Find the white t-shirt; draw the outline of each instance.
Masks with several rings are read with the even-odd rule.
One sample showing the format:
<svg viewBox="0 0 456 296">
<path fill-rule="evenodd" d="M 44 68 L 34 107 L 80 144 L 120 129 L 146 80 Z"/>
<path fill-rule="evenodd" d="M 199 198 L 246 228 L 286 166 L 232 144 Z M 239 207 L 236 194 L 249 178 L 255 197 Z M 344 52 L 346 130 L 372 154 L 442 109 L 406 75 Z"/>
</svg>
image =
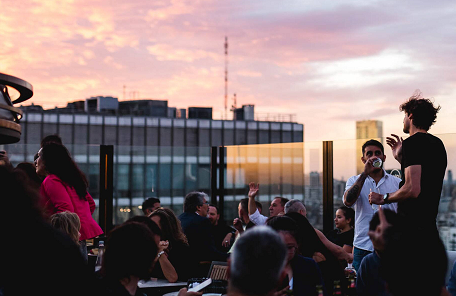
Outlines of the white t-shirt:
<svg viewBox="0 0 456 296">
<path fill-rule="evenodd" d="M 361 250 L 374 251 L 372 243 L 368 235 L 369 227 L 369 223 L 375 213 L 378 209 L 378 205 L 370 205 L 369 203 L 368 196 L 371 190 L 380 194 L 392 193 L 398 190 L 401 179 L 398 178 L 389 174 L 384 169 L 384 175 L 377 185 L 372 177 L 368 176 L 365 180 L 359 196 L 356 202 L 351 206 L 355 211 L 355 217 L 354 240 L 353 245 Z M 353 185 L 360 176 L 361 175 L 353 176 L 347 180 L 345 192 Z M 397 203 L 392 203 L 381 206 L 384 209 L 389 209 L 397 212 Z"/>
</svg>

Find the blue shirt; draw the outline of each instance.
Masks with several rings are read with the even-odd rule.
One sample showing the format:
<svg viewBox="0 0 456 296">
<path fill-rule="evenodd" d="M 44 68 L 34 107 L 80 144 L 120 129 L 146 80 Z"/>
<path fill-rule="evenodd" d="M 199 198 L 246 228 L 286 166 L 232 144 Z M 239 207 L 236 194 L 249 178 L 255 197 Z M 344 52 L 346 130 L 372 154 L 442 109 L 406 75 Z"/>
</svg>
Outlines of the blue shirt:
<svg viewBox="0 0 456 296">
<path fill-rule="evenodd" d="M 385 282 L 380 276 L 379 271 L 381 262 L 376 252 L 374 252 L 364 257 L 358 270 L 357 275 L 356 287 L 358 296 L 368 295 L 369 296 L 392 296 L 386 290 Z"/>
</svg>

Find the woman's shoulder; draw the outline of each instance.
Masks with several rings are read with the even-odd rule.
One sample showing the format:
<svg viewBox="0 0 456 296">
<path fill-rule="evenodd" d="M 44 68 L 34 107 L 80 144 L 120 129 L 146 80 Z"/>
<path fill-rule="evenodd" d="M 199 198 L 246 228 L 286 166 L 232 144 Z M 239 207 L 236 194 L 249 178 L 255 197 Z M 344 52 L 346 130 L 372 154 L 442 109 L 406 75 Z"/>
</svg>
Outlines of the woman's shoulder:
<svg viewBox="0 0 456 296">
<path fill-rule="evenodd" d="M 48 185 L 57 182 L 64 184 L 65 184 L 58 176 L 53 174 L 50 174 L 46 176 L 42 183 L 42 185 Z"/>
</svg>

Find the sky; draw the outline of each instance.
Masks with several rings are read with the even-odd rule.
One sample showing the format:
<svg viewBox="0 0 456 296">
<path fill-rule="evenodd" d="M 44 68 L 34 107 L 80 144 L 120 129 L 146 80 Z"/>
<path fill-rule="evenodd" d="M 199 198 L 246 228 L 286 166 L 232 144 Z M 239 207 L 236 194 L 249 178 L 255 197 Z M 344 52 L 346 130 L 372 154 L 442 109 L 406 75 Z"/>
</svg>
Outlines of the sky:
<svg viewBox="0 0 456 296">
<path fill-rule="evenodd" d="M 254 104 L 256 113 L 263 117 L 268 113 L 295 114 L 296 121 L 304 125 L 304 141 L 355 139 L 355 121 L 370 119 L 383 121 L 384 136 L 394 133 L 402 135 L 402 115 L 397 107 L 418 89 L 442 108 L 430 132 L 437 134 L 456 132 L 454 121 L 456 88 L 456 1 L 401 0 L 280 1 L 260 0 L 165 0 L 161 1 L 141 0 L 0 0 L 2 11 L 0 22 L 0 72 L 22 78 L 34 85 L 34 96 L 26 104 L 34 103 L 49 108 L 66 106 L 67 102 L 85 99 L 92 96 L 113 96 L 123 99 L 151 99 L 168 100 L 170 107 L 186 108 L 192 106 L 213 107 L 213 118 L 224 118 L 225 72 L 224 41 L 228 36 L 228 106 L 233 105 L 233 94 L 237 95 L 237 105 Z"/>
</svg>

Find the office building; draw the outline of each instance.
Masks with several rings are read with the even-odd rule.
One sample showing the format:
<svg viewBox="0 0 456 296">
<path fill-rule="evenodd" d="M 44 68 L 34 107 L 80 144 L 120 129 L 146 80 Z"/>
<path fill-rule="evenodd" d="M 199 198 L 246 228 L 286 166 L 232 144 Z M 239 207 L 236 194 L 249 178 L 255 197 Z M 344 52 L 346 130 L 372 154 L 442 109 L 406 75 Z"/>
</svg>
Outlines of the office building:
<svg viewBox="0 0 456 296">
<path fill-rule="evenodd" d="M 367 140 L 374 139 L 382 143 L 383 131 L 383 125 L 381 121 L 375 120 L 366 120 L 362 121 L 357 121 L 356 124 L 356 162 L 357 174 L 362 173 L 364 169 L 364 165 L 361 161 L 362 153 L 361 147 Z"/>
<path fill-rule="evenodd" d="M 138 206 L 148 197 L 160 197 L 163 205 L 171 207 L 177 212 L 181 211 L 185 194 L 193 190 L 210 192 L 210 184 L 211 146 L 220 146 L 303 142 L 303 125 L 292 122 L 271 122 L 212 120 L 212 108 L 189 108 L 189 119 L 185 118 L 185 110 L 168 107 L 168 102 L 151 100 L 118 102 L 117 109 L 110 98 L 110 105 L 97 98 L 90 98 L 85 103 L 88 112 L 83 112 L 71 103 L 66 107 L 49 110 L 42 110 L 36 106 L 23 108 L 22 131 L 21 141 L 17 144 L 6 147 L 14 165 L 23 161 L 33 162 L 33 156 L 39 150 L 41 138 L 51 134 L 58 134 L 70 151 L 81 169 L 85 172 L 89 179 L 90 192 L 96 200 L 98 196 L 99 156 L 99 145 L 114 145 L 114 191 L 116 214 L 121 210 L 131 209 Z M 182 114 L 184 118 L 174 118 L 178 114 Z"/>
</svg>

